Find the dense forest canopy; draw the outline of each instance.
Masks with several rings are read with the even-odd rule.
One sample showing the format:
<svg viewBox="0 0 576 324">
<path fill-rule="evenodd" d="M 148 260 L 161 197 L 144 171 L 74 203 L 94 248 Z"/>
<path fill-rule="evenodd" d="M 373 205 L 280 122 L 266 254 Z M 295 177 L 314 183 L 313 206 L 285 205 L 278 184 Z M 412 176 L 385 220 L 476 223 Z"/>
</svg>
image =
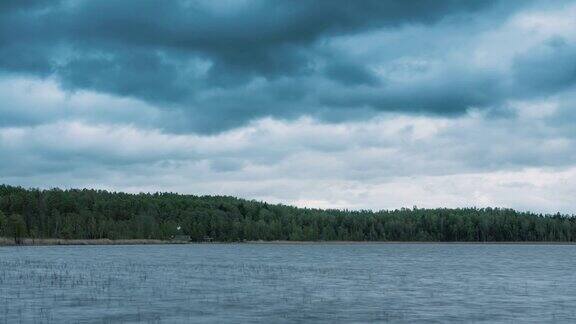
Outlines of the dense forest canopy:
<svg viewBox="0 0 576 324">
<path fill-rule="evenodd" d="M 338 240 L 363 241 L 461 241 L 476 242 L 499 241 L 576 241 L 576 218 L 566 215 L 544 215 L 497 208 L 420 209 L 416 208 L 385 211 L 321 210 L 270 204 L 224 196 L 198 196 L 167 193 L 149 193 L 131 194 L 86 189 L 78 190 L 42 190 L 0 185 L 0 236 L 77 239 L 168 239 L 176 235 L 189 235 L 193 241 L 202 241 L 207 237 L 226 242 L 261 240 L 325 241 Z"/>
</svg>

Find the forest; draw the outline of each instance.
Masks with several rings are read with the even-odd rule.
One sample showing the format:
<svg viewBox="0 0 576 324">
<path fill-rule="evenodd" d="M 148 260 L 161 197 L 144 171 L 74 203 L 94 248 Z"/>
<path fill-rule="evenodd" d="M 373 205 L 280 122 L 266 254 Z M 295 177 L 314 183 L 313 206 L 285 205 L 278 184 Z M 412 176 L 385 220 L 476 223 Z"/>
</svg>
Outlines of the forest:
<svg viewBox="0 0 576 324">
<path fill-rule="evenodd" d="M 203 241 L 209 238 L 217 242 L 269 241 L 276 240 L 299 241 L 368 241 L 515 242 L 530 241 L 569 242 L 576 241 L 576 219 L 571 215 L 545 215 L 499 208 L 479 208 L 435 209 L 407 208 L 377 211 L 361 210 L 326 210 L 295 207 L 241 199 L 225 196 L 199 196 L 170 193 L 147 193 L 133 194 L 87 189 L 63 190 L 59 189 L 41 190 L 4 185 L 0 185 L 0 237 L 14 238 L 17 242 L 23 238 L 100 239 L 156 239 L 167 240 L 175 236 L 189 236 L 192 241 Z"/>
</svg>

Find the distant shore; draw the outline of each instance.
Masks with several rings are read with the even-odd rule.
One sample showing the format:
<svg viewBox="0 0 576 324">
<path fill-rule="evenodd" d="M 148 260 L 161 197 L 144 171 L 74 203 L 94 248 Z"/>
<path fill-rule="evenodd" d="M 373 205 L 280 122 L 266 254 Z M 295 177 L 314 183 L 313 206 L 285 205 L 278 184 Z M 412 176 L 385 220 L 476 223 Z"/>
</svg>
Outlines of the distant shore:
<svg viewBox="0 0 576 324">
<path fill-rule="evenodd" d="M 68 239 L 46 238 L 37 239 L 27 238 L 22 239 L 21 244 L 16 244 L 14 239 L 4 238 L 0 238 L 0 246 L 42 246 L 65 245 L 137 245 L 160 244 L 186 244 L 187 242 L 161 240 L 147 239 L 121 239 L 117 240 L 103 239 Z"/>
<path fill-rule="evenodd" d="M 13 239 L 0 237 L 0 246 L 45 246 L 68 245 L 136 245 L 181 244 L 251 244 L 274 245 L 294 245 L 317 244 L 333 245 L 344 244 L 441 244 L 456 245 L 460 244 L 487 245 L 576 245 L 576 242 L 564 242 L 520 241 L 516 242 L 504 241 L 477 242 L 455 241 L 446 242 L 438 241 L 287 241 L 283 240 L 269 241 L 253 241 L 231 242 L 191 242 L 168 240 L 144 239 L 120 239 L 116 240 L 106 239 L 68 239 L 46 238 L 39 239 L 23 238 L 21 244 L 16 244 Z"/>
</svg>

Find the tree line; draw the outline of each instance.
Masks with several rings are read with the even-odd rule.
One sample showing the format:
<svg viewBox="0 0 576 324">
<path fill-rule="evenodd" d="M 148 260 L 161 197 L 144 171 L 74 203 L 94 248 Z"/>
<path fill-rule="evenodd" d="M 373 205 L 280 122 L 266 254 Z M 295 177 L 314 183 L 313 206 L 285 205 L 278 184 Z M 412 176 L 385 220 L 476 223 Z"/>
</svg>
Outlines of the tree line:
<svg viewBox="0 0 576 324">
<path fill-rule="evenodd" d="M 576 219 L 570 215 L 545 215 L 499 208 L 422 209 L 418 208 L 376 211 L 360 210 L 326 210 L 277 205 L 225 196 L 198 196 L 169 193 L 147 193 L 133 194 L 86 189 L 62 190 L 58 189 L 42 190 L 0 185 L 0 236 L 14 238 L 18 243 L 23 237 L 36 238 L 86 239 L 169 239 L 177 235 L 189 235 L 192 241 L 200 241 L 210 238 L 216 241 L 230 242 L 264 240 L 315 241 L 452 241 L 475 242 L 518 241 L 555 241 L 570 242 L 576 240 Z"/>
</svg>

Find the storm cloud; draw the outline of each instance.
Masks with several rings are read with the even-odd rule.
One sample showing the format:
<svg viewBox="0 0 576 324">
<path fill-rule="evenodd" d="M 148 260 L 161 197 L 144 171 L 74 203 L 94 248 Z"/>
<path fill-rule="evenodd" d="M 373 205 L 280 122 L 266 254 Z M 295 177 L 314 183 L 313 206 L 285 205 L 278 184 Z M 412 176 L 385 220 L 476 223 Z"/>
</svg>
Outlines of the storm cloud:
<svg viewBox="0 0 576 324">
<path fill-rule="evenodd" d="M 222 131 L 265 116 L 296 118 L 305 114 L 329 118 L 334 109 L 389 111 L 421 111 L 441 114 L 462 113 L 471 106 L 485 106 L 503 98 L 493 81 L 499 76 L 455 67 L 446 62 L 441 63 L 442 80 L 431 74 L 424 62 L 422 67 L 398 66 L 397 57 L 379 59 L 377 50 L 369 61 L 350 55 L 349 50 L 335 47 L 332 43 L 339 37 L 352 37 L 375 31 L 399 31 L 411 26 L 433 26 L 438 24 L 452 28 L 465 24 L 466 20 L 487 12 L 494 21 L 502 18 L 496 12 L 512 10 L 492 1 L 359 1 L 167 1 L 10 1 L 5 3 L 0 24 L 0 68 L 7 72 L 28 74 L 44 78 L 55 78 L 63 88 L 70 91 L 89 90 L 147 101 L 168 110 L 181 110 L 188 118 L 182 130 L 201 132 Z M 406 87 L 406 82 L 376 71 L 376 66 L 403 70 L 421 80 L 410 81 L 411 86 Z M 421 51 L 417 39 L 401 41 L 414 43 L 414 51 Z M 397 39 L 383 46 L 397 47 Z"/>
</svg>

